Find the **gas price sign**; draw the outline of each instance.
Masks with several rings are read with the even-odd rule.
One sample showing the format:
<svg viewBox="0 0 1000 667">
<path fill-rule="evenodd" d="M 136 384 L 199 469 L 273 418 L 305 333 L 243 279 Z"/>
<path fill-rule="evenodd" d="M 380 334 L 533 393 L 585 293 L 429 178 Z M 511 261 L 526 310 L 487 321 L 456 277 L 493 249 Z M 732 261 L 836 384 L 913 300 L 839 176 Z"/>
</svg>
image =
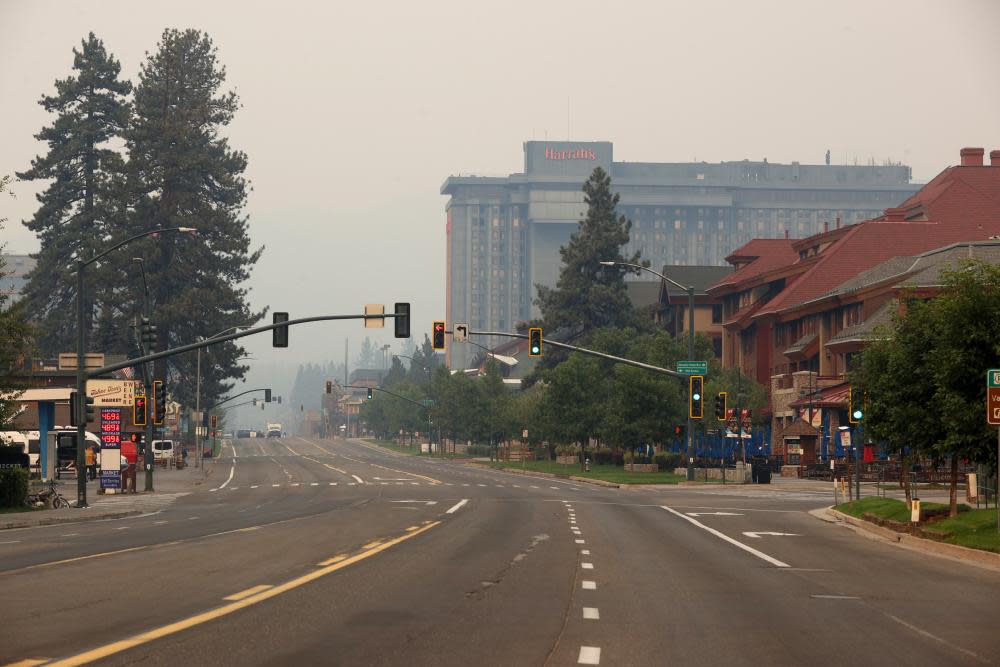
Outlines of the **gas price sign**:
<svg viewBox="0 0 1000 667">
<path fill-rule="evenodd" d="M 121 443 L 121 408 L 100 408 L 101 424 L 101 487 L 105 489 L 121 489 L 120 455 Z"/>
</svg>

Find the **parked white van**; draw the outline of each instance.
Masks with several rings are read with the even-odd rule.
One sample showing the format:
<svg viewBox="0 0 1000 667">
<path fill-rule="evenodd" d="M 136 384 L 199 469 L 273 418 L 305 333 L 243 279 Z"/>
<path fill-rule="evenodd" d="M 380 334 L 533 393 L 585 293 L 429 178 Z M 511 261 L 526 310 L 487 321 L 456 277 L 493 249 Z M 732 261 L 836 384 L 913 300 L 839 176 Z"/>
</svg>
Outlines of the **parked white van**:
<svg viewBox="0 0 1000 667">
<path fill-rule="evenodd" d="M 171 440 L 153 440 L 152 442 L 154 459 L 171 459 L 174 455 L 174 442 Z"/>
</svg>

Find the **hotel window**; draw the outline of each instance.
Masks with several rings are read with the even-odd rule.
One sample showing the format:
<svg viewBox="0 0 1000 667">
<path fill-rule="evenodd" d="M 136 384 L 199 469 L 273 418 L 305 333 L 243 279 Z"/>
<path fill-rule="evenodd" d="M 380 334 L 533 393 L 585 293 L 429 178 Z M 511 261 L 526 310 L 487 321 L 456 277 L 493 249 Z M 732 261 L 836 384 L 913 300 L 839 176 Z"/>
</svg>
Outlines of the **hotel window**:
<svg viewBox="0 0 1000 667">
<path fill-rule="evenodd" d="M 722 304 L 712 304 L 712 324 L 718 324 L 722 322 Z"/>
</svg>

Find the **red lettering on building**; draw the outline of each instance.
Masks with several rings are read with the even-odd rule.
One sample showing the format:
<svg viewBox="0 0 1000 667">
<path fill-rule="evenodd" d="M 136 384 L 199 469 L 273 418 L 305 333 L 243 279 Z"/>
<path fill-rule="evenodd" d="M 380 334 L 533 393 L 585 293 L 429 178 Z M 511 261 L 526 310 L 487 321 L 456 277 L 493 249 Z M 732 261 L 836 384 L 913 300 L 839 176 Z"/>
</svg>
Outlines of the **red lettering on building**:
<svg viewBox="0 0 1000 667">
<path fill-rule="evenodd" d="M 549 147 L 545 147 L 545 158 L 549 160 L 597 160 L 596 153 L 591 149 L 566 150 L 564 151 L 554 150 Z"/>
</svg>

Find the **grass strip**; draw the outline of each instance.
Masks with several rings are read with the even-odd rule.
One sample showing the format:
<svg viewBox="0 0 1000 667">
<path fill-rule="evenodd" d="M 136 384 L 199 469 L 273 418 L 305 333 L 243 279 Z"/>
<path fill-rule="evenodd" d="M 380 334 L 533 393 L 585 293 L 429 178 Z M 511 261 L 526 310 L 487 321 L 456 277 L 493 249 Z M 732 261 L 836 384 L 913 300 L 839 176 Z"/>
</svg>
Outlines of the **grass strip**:
<svg viewBox="0 0 1000 667">
<path fill-rule="evenodd" d="M 578 464 L 568 465 L 545 460 L 541 461 L 527 461 L 523 463 L 519 461 L 483 462 L 476 462 L 497 469 L 522 469 L 553 474 L 559 477 L 567 477 L 574 476 L 589 479 L 600 480 L 620 484 L 676 484 L 686 479 L 685 475 L 678 475 L 671 472 L 644 473 L 626 472 L 623 468 L 613 465 L 600 465 L 592 464 L 589 472 L 583 472 Z"/>
</svg>

